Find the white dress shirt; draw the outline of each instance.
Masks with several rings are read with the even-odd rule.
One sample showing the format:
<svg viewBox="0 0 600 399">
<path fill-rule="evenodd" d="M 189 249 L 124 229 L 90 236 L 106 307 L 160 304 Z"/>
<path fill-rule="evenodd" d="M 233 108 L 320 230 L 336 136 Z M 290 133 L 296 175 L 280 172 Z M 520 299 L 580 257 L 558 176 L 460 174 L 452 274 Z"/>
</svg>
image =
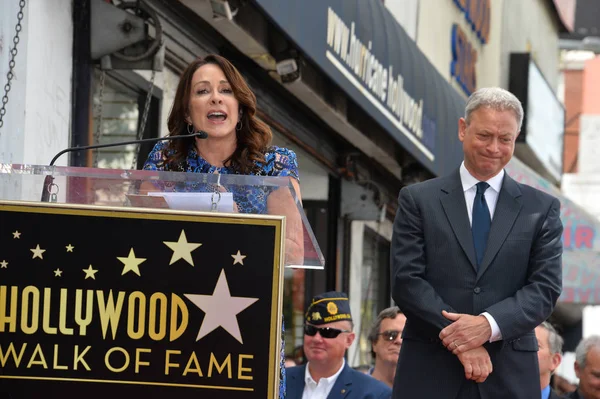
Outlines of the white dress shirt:
<svg viewBox="0 0 600 399">
<path fill-rule="evenodd" d="M 470 224 L 472 224 L 472 210 L 477 189 L 476 184 L 480 182 L 479 180 L 472 176 L 466 168 L 463 161 L 459 169 L 461 181 L 464 192 L 468 215 Z M 501 189 L 505 171 L 501 170 L 497 175 L 486 181 L 490 187 L 483 193 L 490 213 L 491 220 L 493 220 L 495 210 L 499 194 Z M 493 317 L 487 312 L 485 312 L 481 314 L 488 320 L 492 331 L 490 339 L 490 342 L 494 342 L 502 339 L 501 332 L 497 323 Z"/>
<path fill-rule="evenodd" d="M 338 377 L 342 371 L 345 365 L 345 360 L 343 359 L 342 365 L 338 371 L 333 375 L 329 377 L 325 378 L 321 378 L 318 383 L 314 380 L 310 374 L 309 369 L 310 361 L 307 365 L 305 369 L 305 383 L 303 392 L 302 399 L 326 399 L 333 387 Z"/>
</svg>

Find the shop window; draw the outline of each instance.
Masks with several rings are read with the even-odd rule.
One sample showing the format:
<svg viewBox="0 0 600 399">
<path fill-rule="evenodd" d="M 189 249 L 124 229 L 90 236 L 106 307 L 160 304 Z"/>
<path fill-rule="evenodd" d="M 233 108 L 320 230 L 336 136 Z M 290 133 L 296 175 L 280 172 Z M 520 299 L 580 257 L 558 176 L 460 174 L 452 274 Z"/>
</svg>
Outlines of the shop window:
<svg viewBox="0 0 600 399">
<path fill-rule="evenodd" d="M 155 87 L 150 101 L 149 110 L 143 134 L 138 135 L 142 120 L 147 97 L 148 83 L 140 76 L 132 72 L 125 73 L 107 72 L 102 83 L 101 72 L 95 68 L 94 73 L 93 98 L 93 118 L 90 130 L 90 144 L 104 144 L 127 141 L 158 136 L 159 128 L 159 99 L 155 93 L 160 94 L 160 90 Z M 130 145 L 99 149 L 93 152 L 88 166 L 102 168 L 125 169 L 141 169 L 151 145 Z"/>
</svg>

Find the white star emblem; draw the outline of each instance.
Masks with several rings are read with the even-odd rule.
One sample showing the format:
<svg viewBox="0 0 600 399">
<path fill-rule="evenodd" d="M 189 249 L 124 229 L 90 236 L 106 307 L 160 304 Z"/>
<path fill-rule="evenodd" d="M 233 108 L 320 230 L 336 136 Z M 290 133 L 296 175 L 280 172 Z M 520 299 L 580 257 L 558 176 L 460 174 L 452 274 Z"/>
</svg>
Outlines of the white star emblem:
<svg viewBox="0 0 600 399">
<path fill-rule="evenodd" d="M 145 261 L 146 261 L 146 258 L 136 258 L 133 247 L 130 251 L 128 257 L 117 257 L 117 259 L 123 263 L 124 267 L 122 273 L 122 275 L 130 271 L 131 271 L 140 276 L 141 276 L 139 268 L 139 265 Z"/>
<path fill-rule="evenodd" d="M 240 252 L 238 249 L 237 254 L 232 254 L 231 256 L 234 260 L 233 265 L 239 264 L 244 265 L 243 261 L 246 257 L 246 255 L 242 255 Z"/>
<path fill-rule="evenodd" d="M 184 230 L 182 230 L 179 238 L 178 242 L 162 242 L 166 245 L 172 250 L 173 250 L 173 254 L 169 265 L 171 265 L 180 259 L 183 259 L 191 265 L 194 266 L 194 263 L 191 254 L 192 251 L 196 249 L 202 245 L 201 243 L 188 243 Z"/>
<path fill-rule="evenodd" d="M 99 271 L 94 269 L 93 268 L 91 264 L 90 264 L 88 268 L 89 269 L 82 269 L 85 274 L 85 279 L 86 279 L 90 278 L 95 280 L 95 274 Z"/>
<path fill-rule="evenodd" d="M 69 245 L 65 247 L 67 252 L 73 252 L 74 246 L 73 247 L 70 243 Z"/>
<path fill-rule="evenodd" d="M 46 250 L 40 248 L 39 244 L 38 243 L 35 249 L 31 249 L 29 250 L 33 252 L 33 256 L 32 259 L 34 259 L 37 257 L 39 257 L 41 259 L 43 259 L 43 255 L 42 255 Z"/>
<path fill-rule="evenodd" d="M 4 259 L 1 263 L 0 261 L 0 268 L 7 268 L 8 264 L 9 263 L 5 260 Z"/>
<path fill-rule="evenodd" d="M 20 239 L 20 236 L 21 234 L 18 230 L 12 233 L 13 235 L 13 239 Z"/>
<path fill-rule="evenodd" d="M 62 277 L 62 272 L 58 267 L 55 271 L 54 269 L 54 273 L 55 277 Z"/>
<path fill-rule="evenodd" d="M 184 294 L 188 299 L 205 313 L 197 338 L 197 341 L 204 337 L 219 327 L 223 327 L 226 331 L 243 344 L 243 342 L 237 319 L 237 314 L 244 310 L 258 300 L 258 298 L 236 297 L 232 297 L 230 293 L 227 280 L 224 271 L 222 270 L 212 295 L 206 295 Z"/>
</svg>

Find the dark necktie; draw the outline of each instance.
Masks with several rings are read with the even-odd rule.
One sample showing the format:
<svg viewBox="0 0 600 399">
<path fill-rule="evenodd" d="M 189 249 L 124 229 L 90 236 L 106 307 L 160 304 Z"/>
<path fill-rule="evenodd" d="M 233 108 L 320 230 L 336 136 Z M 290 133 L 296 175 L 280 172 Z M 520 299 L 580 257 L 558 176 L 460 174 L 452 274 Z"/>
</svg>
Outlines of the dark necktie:
<svg viewBox="0 0 600 399">
<path fill-rule="evenodd" d="M 476 256 L 477 264 L 478 268 L 484 256 L 491 224 L 491 219 L 489 209 L 484 194 L 487 188 L 489 188 L 489 184 L 485 182 L 480 182 L 476 184 L 477 190 L 473 206 L 472 217 L 472 233 Z"/>
</svg>

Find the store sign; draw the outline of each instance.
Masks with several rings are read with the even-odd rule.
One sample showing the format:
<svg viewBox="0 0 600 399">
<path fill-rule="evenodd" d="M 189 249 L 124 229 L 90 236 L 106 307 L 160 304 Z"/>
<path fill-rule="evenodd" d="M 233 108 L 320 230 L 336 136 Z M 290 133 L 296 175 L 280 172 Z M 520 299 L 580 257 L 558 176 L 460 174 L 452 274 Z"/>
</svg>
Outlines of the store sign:
<svg viewBox="0 0 600 399">
<path fill-rule="evenodd" d="M 450 74 L 458 83 L 466 95 L 470 95 L 476 90 L 477 86 L 476 65 L 478 56 L 475 48 L 468 39 L 465 33 L 458 24 L 454 24 L 451 33 L 451 46 L 452 58 L 450 68 Z M 486 44 L 489 40 L 491 15 L 490 0 L 453 0 L 454 2 L 464 15 L 471 29 L 477 36 L 481 44 Z"/>
<path fill-rule="evenodd" d="M 349 82 L 357 87 L 374 106 L 400 130 L 433 161 L 434 155 L 421 141 L 423 137 L 422 121 L 423 117 L 423 99 L 415 100 L 404 88 L 404 77 L 399 73 L 394 73 L 393 65 L 384 65 L 371 51 L 373 44 L 370 39 L 366 44 L 356 34 L 356 22 L 351 20 L 350 24 L 341 19 L 330 6 L 327 11 L 327 41 L 328 49 L 325 55 L 337 69 L 348 78 Z"/>
<path fill-rule="evenodd" d="M 561 220 L 564 228 L 562 237 L 563 247 L 562 267 L 563 271 L 563 289 L 559 301 L 567 303 L 600 304 L 600 237 L 598 233 L 599 223 L 594 217 L 584 212 L 575 204 L 562 195 L 552 184 L 538 175 L 514 157 L 506 168 L 507 173 L 516 180 L 550 194 L 560 199 L 561 205 Z"/>
<path fill-rule="evenodd" d="M 461 146 L 457 138 L 457 120 L 464 111 L 464 100 L 428 60 L 383 3 L 379 1 L 349 0 L 308 0 L 302 1 L 256 0 L 257 4 L 290 39 L 290 43 L 312 62 L 354 102 L 393 138 L 424 166 L 437 175 L 445 174 L 459 165 L 462 158 Z"/>
<path fill-rule="evenodd" d="M 451 76 L 455 78 L 464 92 L 469 95 L 476 90 L 477 84 L 476 68 L 477 58 L 477 52 L 473 47 L 463 31 L 458 24 L 454 24 L 452 29 L 451 40 L 452 51 L 451 72 Z"/>
</svg>

